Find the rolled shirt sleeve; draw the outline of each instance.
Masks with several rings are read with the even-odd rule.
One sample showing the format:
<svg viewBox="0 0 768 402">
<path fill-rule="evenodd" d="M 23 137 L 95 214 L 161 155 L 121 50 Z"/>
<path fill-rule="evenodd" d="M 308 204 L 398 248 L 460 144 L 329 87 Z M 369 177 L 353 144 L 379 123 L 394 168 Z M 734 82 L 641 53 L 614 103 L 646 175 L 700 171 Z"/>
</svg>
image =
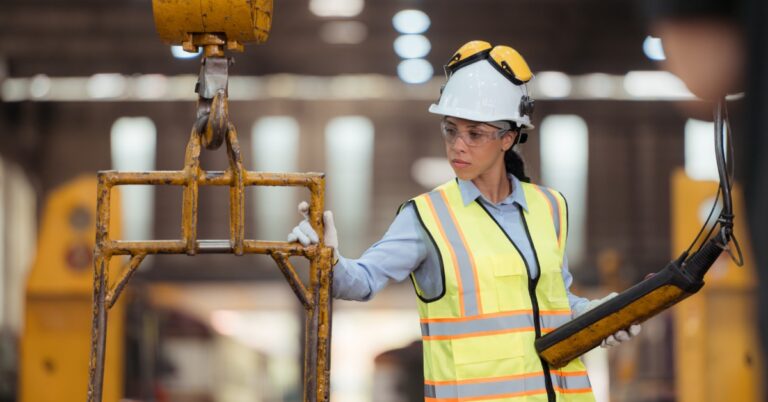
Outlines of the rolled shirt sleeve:
<svg viewBox="0 0 768 402">
<path fill-rule="evenodd" d="M 412 204 L 407 204 L 398 214 L 381 240 L 372 245 L 359 259 L 351 259 L 340 256 L 338 263 L 334 266 L 333 296 L 338 299 L 368 301 L 391 281 L 399 282 L 405 279 L 419 266 L 426 256 L 426 249 L 424 235 Z"/>
</svg>

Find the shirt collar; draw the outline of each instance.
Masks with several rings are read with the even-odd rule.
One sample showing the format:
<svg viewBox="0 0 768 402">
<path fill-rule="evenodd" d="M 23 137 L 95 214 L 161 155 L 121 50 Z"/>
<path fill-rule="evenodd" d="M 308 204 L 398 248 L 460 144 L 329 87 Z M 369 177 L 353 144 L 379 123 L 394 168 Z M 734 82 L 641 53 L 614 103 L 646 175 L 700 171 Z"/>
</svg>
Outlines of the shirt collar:
<svg viewBox="0 0 768 402">
<path fill-rule="evenodd" d="M 504 205 L 516 203 L 527 212 L 528 210 L 524 194 L 519 180 L 513 174 L 508 174 L 512 189 L 511 193 L 503 200 L 496 205 Z M 463 202 L 465 206 L 479 198 L 480 198 L 490 205 L 494 205 L 493 203 L 486 199 L 471 180 L 463 180 L 457 178 L 457 180 Z"/>
</svg>

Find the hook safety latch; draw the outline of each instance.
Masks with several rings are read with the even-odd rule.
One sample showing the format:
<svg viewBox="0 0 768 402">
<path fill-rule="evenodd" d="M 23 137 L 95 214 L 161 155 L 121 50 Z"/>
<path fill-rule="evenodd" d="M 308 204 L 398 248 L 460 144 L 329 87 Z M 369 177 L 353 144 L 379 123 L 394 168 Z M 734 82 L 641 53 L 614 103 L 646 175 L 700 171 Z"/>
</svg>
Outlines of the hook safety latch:
<svg viewBox="0 0 768 402">
<path fill-rule="evenodd" d="M 195 132 L 201 135 L 205 148 L 211 150 L 219 149 L 225 138 L 229 127 L 228 102 L 228 68 L 232 61 L 230 57 L 207 57 L 202 59 L 202 65 L 195 91 L 199 96 L 197 106 L 197 112 L 194 127 Z"/>
</svg>

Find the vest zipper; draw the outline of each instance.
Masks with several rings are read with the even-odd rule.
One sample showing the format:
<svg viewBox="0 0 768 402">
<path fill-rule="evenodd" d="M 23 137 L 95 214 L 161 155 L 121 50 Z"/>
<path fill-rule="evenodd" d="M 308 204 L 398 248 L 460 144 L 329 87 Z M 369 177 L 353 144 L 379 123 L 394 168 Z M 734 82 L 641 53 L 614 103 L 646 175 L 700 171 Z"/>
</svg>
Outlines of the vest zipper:
<svg viewBox="0 0 768 402">
<path fill-rule="evenodd" d="M 518 208 L 524 228 L 539 269 L 539 274 L 536 279 L 532 279 L 529 264 L 518 247 L 492 215 L 478 199 L 476 202 L 488 215 L 510 242 L 516 250 L 524 263 L 528 280 L 528 288 L 532 306 L 535 332 L 535 338 L 541 337 L 540 313 L 535 291 L 539 279 L 541 275 L 541 268 L 535 247 L 532 240 L 524 214 L 519 205 Z M 552 382 L 549 365 L 541 358 L 539 358 L 542 367 L 548 399 L 548 402 L 556 402 L 556 396 Z"/>
<path fill-rule="evenodd" d="M 534 320 L 535 335 L 537 339 L 541 337 L 540 313 L 536 293 L 536 287 L 541 276 L 542 268 L 538 258 L 534 243 L 533 243 L 523 211 L 518 207 L 523 225 L 539 269 L 539 273 L 535 279 L 531 279 L 530 270 L 528 277 L 529 288 L 528 288 L 533 310 Z M 549 365 L 540 356 L 540 360 L 544 374 L 545 386 L 548 397 L 548 402 L 556 402 L 556 396 L 552 382 Z"/>
</svg>

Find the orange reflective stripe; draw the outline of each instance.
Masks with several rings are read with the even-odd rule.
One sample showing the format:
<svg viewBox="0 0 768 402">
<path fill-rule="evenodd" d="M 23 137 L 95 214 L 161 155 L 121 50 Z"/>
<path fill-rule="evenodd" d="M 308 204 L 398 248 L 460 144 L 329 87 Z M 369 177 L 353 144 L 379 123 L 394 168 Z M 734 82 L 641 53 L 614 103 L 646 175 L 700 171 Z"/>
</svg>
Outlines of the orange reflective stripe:
<svg viewBox="0 0 768 402">
<path fill-rule="evenodd" d="M 463 231 L 456 217 L 451 204 L 448 199 L 445 189 L 440 190 L 441 197 L 444 201 L 451 218 L 469 257 L 471 267 L 475 284 L 475 293 L 478 315 L 482 315 L 483 311 L 480 294 L 481 294 L 477 268 L 472 250 L 469 246 Z"/>
<path fill-rule="evenodd" d="M 422 336 L 426 337 L 445 336 L 453 336 L 477 334 L 481 334 L 494 331 L 529 328 L 534 326 L 533 314 L 519 314 L 517 315 L 511 315 L 495 317 L 487 317 L 464 321 L 443 322 L 421 323 Z M 547 324 L 547 326 L 558 326 L 563 324 L 556 322 L 556 325 Z"/>
<path fill-rule="evenodd" d="M 559 197 L 558 196 L 555 191 L 551 189 L 546 190 L 551 193 L 557 207 L 558 215 L 557 219 L 559 223 L 557 236 L 558 238 L 558 244 L 562 246 L 564 245 L 566 232 L 567 218 L 562 216 L 566 208 L 566 205 L 561 205 L 559 200 L 563 196 Z"/>
<path fill-rule="evenodd" d="M 467 334 L 447 335 L 426 336 L 422 336 L 422 339 L 427 341 L 436 340 L 446 340 L 468 338 L 486 336 L 502 334 L 519 332 L 534 331 L 534 327 L 524 327 L 522 328 L 514 328 L 501 330 L 489 331 L 476 332 Z"/>
<path fill-rule="evenodd" d="M 521 310 L 514 310 L 483 314 L 476 316 L 453 317 L 441 318 L 421 318 L 419 322 L 423 324 L 428 323 L 455 322 L 463 322 L 489 318 L 502 317 L 506 316 L 519 315 L 533 314 L 532 309 L 525 309 Z M 547 315 L 560 316 L 558 315 L 571 316 L 571 310 L 560 309 L 558 310 L 543 310 L 538 313 L 541 315 Z"/>
<path fill-rule="evenodd" d="M 523 374 L 492 377 L 475 379 L 463 380 L 455 380 L 435 381 L 425 380 L 425 384 L 430 385 L 466 384 L 470 384 L 488 382 L 494 382 L 508 380 L 536 377 L 543 375 L 543 371 L 538 371 L 540 372 L 535 372 Z"/>
<path fill-rule="evenodd" d="M 547 392 L 545 388 L 542 389 L 527 391 L 503 394 L 478 397 L 452 398 L 432 398 L 426 397 L 424 402 L 463 402 L 480 401 L 497 399 L 510 398 L 531 395 L 539 394 L 543 394 Z"/>
<path fill-rule="evenodd" d="M 557 201 L 552 199 L 553 195 L 544 192 L 549 190 L 544 190 L 540 187 L 536 185 L 532 185 L 531 187 L 541 194 L 547 201 L 546 203 L 550 211 L 551 217 L 552 215 L 553 224 L 555 224 L 555 235 L 557 242 L 559 248 L 561 244 L 560 229 L 561 229 L 559 224 L 560 218 L 559 214 L 556 214 L 555 205 L 551 205 Z"/>
<path fill-rule="evenodd" d="M 586 370 L 570 372 L 565 372 L 561 370 L 551 370 L 551 372 L 556 374 L 560 376 L 587 376 L 588 372 Z"/>
<path fill-rule="evenodd" d="M 435 212 L 440 220 L 443 229 L 457 263 L 458 275 L 460 275 L 461 282 L 464 295 L 463 302 L 463 315 L 468 316 L 475 316 L 480 313 L 475 295 L 477 292 L 477 284 L 475 281 L 475 273 L 472 268 L 472 263 L 470 259 L 470 253 L 460 235 L 449 205 L 443 197 L 440 191 L 434 191 L 427 194 L 431 201 Z"/>
<path fill-rule="evenodd" d="M 443 227 L 442 223 L 428 194 L 424 199 L 431 213 L 443 240 L 446 245 L 451 257 L 453 264 L 456 278 L 460 311 L 460 315 L 464 317 L 465 313 L 463 294 L 463 288 L 459 268 L 458 260 Z"/>
<path fill-rule="evenodd" d="M 512 315 L 531 314 L 534 312 L 529 309 L 525 310 L 514 310 L 506 311 L 495 313 L 491 313 L 483 314 L 478 316 L 464 317 L 434 318 L 424 318 L 420 319 L 420 323 L 447 322 L 456 322 L 469 321 L 478 319 L 499 317 Z"/>
<path fill-rule="evenodd" d="M 560 309 L 558 310 L 544 310 L 539 312 L 540 315 L 571 315 L 572 311 L 565 309 Z"/>
<path fill-rule="evenodd" d="M 571 389 L 565 389 L 557 386 L 553 386 L 553 387 L 557 392 L 566 393 L 586 393 L 593 392 L 591 388 Z"/>
</svg>

